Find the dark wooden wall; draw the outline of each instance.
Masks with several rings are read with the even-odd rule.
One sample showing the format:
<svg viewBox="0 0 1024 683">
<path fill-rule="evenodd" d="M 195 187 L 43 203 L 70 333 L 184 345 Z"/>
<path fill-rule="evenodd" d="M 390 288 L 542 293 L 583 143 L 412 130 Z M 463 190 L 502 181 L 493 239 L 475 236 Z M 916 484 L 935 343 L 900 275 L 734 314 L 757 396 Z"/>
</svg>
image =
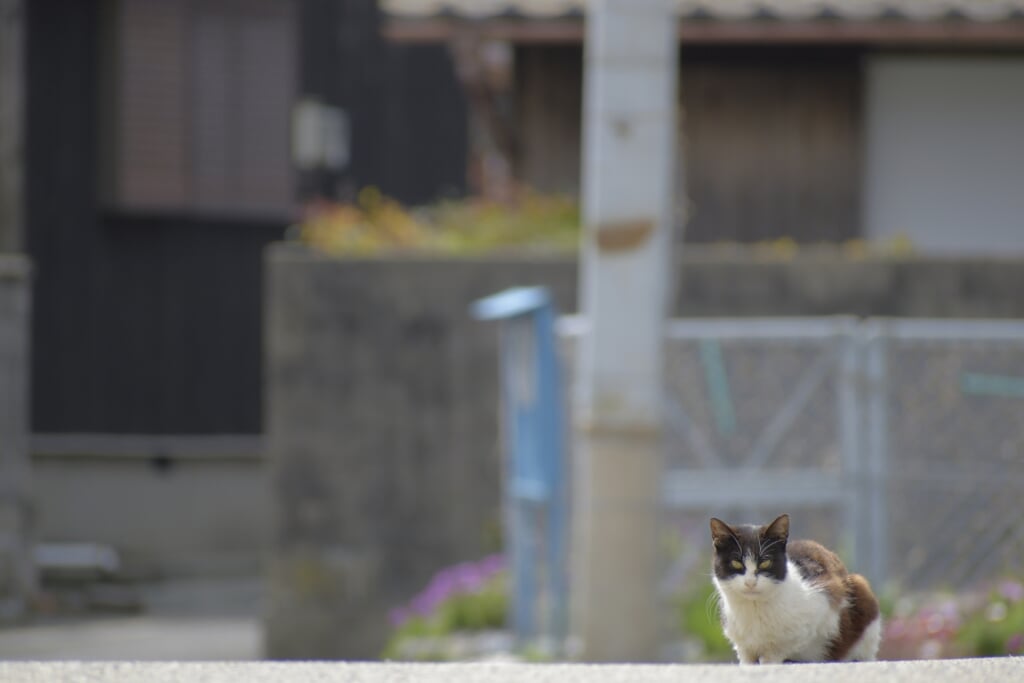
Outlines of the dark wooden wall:
<svg viewBox="0 0 1024 683">
<path fill-rule="evenodd" d="M 684 115 L 686 173 L 692 212 L 686 231 L 687 242 L 754 241 L 790 237 L 800 242 L 843 241 L 860 235 L 861 111 L 861 71 L 858 51 L 822 48 L 741 50 L 724 48 L 684 51 L 681 72 L 681 93 Z"/>
<path fill-rule="evenodd" d="M 682 106 L 681 154 L 685 160 L 686 185 L 678 193 L 689 198 L 690 218 L 684 235 L 687 242 L 755 241 L 789 237 L 801 242 L 843 241 L 860 235 L 861 111 L 861 51 L 856 48 L 701 47 L 681 49 L 680 97 Z M 582 50 L 577 46 L 523 46 L 517 53 L 518 112 L 522 147 L 516 170 L 525 182 L 543 191 L 579 190 L 580 122 L 582 91 Z"/>
<path fill-rule="evenodd" d="M 374 186 L 404 203 L 415 205 L 430 202 L 441 196 L 462 196 L 467 189 L 468 126 L 467 103 L 446 45 L 407 45 L 385 42 L 379 35 L 380 15 L 376 0 L 301 0 L 302 50 L 303 71 L 300 77 L 303 91 L 344 109 L 350 115 L 353 134 L 351 165 L 341 173 L 303 178 L 302 194 L 350 195 L 361 187 Z"/>
<path fill-rule="evenodd" d="M 518 157 L 515 161 L 516 174 L 531 186 L 546 192 L 578 193 L 580 185 L 582 95 L 583 70 L 581 49 L 576 45 L 544 46 L 520 46 L 515 53 L 515 81 L 517 108 Z"/>
<path fill-rule="evenodd" d="M 208 220 L 190 216 L 122 216 L 99 209 L 96 173 L 98 155 L 97 16 L 95 3 L 78 0 L 47 0 L 29 3 L 27 172 L 28 246 L 35 265 L 32 373 L 32 427 L 35 432 L 162 433 L 251 433 L 260 431 L 261 335 L 261 249 L 284 234 L 283 222 Z"/>
<path fill-rule="evenodd" d="M 35 265 L 32 376 L 32 430 L 38 433 L 166 434 L 256 434 L 262 431 L 262 249 L 285 234 L 287 219 L 281 216 L 230 218 L 204 211 L 118 212 L 101 203 L 102 111 L 109 111 L 100 79 L 104 4 L 98 0 L 33 0 L 28 7 L 26 173 L 27 247 Z M 346 183 L 353 188 L 372 184 L 404 202 L 419 202 L 465 191 L 466 108 L 445 46 L 393 47 L 376 37 L 377 11 L 374 0 L 294 0 L 300 4 L 299 88 L 349 109 L 353 126 L 353 159 L 343 178 L 312 179 L 322 186 L 300 188 L 300 195 L 332 194 Z"/>
</svg>

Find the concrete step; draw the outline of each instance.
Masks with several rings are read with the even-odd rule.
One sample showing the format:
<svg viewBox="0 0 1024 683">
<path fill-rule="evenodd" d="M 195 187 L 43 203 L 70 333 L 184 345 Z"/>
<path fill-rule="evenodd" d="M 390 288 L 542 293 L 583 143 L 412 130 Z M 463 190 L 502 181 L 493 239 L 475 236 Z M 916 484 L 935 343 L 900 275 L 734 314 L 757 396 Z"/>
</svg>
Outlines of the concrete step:
<svg viewBox="0 0 1024 683">
<path fill-rule="evenodd" d="M 775 683 L 872 683 L 878 681 L 916 683 L 961 683 L 974 681 L 990 683 L 1018 683 L 1024 680 L 1024 658 L 952 660 L 746 667 L 733 665 L 551 665 L 503 664 L 443 664 L 311 663 L 262 662 L 258 663 L 142 663 L 134 662 L 80 663 L 0 663 L 0 680 L 10 683 L 48 683 L 52 681 L 104 681 L 108 683 L 202 681 L 210 683 L 316 683 L 320 681 L 344 681 L 351 683 L 560 683 L 745 683 L 752 681 L 771 681 Z"/>
</svg>

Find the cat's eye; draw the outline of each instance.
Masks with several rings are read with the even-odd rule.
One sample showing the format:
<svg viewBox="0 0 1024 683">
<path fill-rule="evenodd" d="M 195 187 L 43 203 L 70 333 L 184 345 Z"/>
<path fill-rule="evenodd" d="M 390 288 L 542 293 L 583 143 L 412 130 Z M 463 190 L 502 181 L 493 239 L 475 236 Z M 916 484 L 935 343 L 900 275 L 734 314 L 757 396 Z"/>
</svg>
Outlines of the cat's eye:
<svg viewBox="0 0 1024 683">
<path fill-rule="evenodd" d="M 772 560 L 768 559 L 770 560 L 765 560 L 760 562 L 758 566 L 759 566 L 760 569 L 767 569 L 771 567 L 772 565 Z"/>
<path fill-rule="evenodd" d="M 736 560 L 732 560 L 731 563 L 732 568 L 739 570 L 743 569 L 743 565 L 740 561 Z"/>
</svg>

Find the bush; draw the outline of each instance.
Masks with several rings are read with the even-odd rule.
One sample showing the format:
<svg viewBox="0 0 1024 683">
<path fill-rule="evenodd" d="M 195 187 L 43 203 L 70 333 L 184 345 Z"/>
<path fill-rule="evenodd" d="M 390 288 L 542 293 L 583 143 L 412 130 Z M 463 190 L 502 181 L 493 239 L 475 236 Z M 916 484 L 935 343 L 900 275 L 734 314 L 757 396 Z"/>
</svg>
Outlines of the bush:
<svg viewBox="0 0 1024 683">
<path fill-rule="evenodd" d="M 386 659 L 407 658 L 410 651 L 415 651 L 414 658 L 425 660 L 442 660 L 448 658 L 436 641 L 456 633 L 475 632 L 504 628 L 508 609 L 507 584 L 502 556 L 494 555 L 474 563 L 464 563 L 447 568 L 437 573 L 423 590 L 406 605 L 393 611 L 391 617 L 395 630 L 382 656 Z M 425 649 L 408 646 L 415 640 L 433 644 Z"/>
<path fill-rule="evenodd" d="M 445 201 L 429 207 L 411 210 L 384 196 L 374 188 L 365 188 L 354 204 L 319 203 L 309 208 L 307 219 L 297 228 L 300 240 L 324 252 L 340 255 L 365 255 L 389 252 L 433 252 L 454 255 L 474 255 L 499 250 L 571 251 L 579 247 L 580 219 L 577 203 L 572 198 L 524 192 L 513 201 L 503 202 L 475 199 Z"/>
</svg>

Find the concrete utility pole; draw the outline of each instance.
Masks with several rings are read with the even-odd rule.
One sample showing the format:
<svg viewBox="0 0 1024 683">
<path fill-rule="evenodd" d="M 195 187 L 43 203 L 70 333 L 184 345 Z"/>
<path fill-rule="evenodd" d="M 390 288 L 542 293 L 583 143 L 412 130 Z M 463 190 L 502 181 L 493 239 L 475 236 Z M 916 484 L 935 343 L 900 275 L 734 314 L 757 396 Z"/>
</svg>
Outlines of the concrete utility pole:
<svg viewBox="0 0 1024 683">
<path fill-rule="evenodd" d="M 22 127 L 24 102 L 23 85 L 24 6 L 21 0 L 0 0 L 0 252 L 12 252 L 21 250 L 22 192 Z"/>
<path fill-rule="evenodd" d="M 580 341 L 579 374 L 581 383 L 574 420 L 577 460 L 575 472 L 573 619 L 584 661 L 650 661 L 658 658 L 659 638 L 657 522 L 662 458 L 663 326 L 668 312 L 671 251 L 673 242 L 678 60 L 676 19 L 669 0 L 592 0 L 587 15 L 583 125 L 584 225 L 581 278 L 581 311 L 587 325 Z"/>
</svg>

